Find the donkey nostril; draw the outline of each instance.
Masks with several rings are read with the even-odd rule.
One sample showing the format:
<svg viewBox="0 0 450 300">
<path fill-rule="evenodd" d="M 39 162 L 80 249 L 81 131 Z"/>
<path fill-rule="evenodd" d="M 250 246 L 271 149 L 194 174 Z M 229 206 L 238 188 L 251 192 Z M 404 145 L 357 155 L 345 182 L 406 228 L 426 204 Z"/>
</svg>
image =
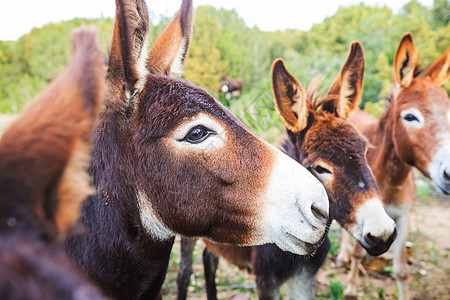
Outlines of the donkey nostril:
<svg viewBox="0 0 450 300">
<path fill-rule="evenodd" d="M 322 222 L 326 223 L 328 219 L 328 211 L 325 210 L 320 208 L 320 207 L 315 206 L 314 203 L 313 203 L 311 207 L 311 210 L 313 214 L 316 218 Z"/>
<path fill-rule="evenodd" d="M 371 233 L 367 233 L 364 238 L 364 239 L 369 246 L 371 247 L 375 247 L 379 245 L 382 241 L 381 239 L 374 236 Z"/>
<path fill-rule="evenodd" d="M 450 175 L 446 172 L 448 171 L 444 170 L 444 175 L 443 173 L 444 178 L 446 181 L 450 181 Z"/>
</svg>

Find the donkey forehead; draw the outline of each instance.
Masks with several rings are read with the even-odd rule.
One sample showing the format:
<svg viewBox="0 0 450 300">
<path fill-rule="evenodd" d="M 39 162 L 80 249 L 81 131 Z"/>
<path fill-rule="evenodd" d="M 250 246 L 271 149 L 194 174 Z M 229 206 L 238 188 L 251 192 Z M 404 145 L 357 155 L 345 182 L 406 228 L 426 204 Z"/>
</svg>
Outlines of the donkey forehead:
<svg viewBox="0 0 450 300">
<path fill-rule="evenodd" d="M 400 118 L 402 113 L 402 112 L 410 110 L 415 111 L 419 111 L 424 118 L 427 124 L 435 124 L 437 125 L 447 121 L 446 115 L 450 114 L 450 102 L 444 88 L 436 87 L 425 91 L 418 89 L 414 89 L 399 95 L 397 102 L 397 113 Z M 432 123 L 428 122 L 432 119 Z"/>
<path fill-rule="evenodd" d="M 435 103 L 439 103 L 441 105 L 447 105 L 448 100 L 448 96 L 446 91 L 443 87 L 436 85 L 436 84 L 425 79 L 415 78 L 410 86 L 401 89 L 398 95 L 397 100 L 399 104 L 419 104 L 430 105 Z"/>
<path fill-rule="evenodd" d="M 304 146 L 311 156 L 314 152 L 319 156 L 331 159 L 340 158 L 342 159 L 350 155 L 355 156 L 364 155 L 367 144 L 366 140 L 351 124 L 344 120 L 339 118 L 327 119 L 317 120 L 311 127 L 305 135 Z"/>
<path fill-rule="evenodd" d="M 214 117 L 214 119 L 227 125 L 236 125 L 243 128 L 243 124 L 222 105 L 208 93 L 203 89 L 183 80 L 179 80 L 164 76 L 151 75 L 151 80 L 148 80 L 143 97 L 141 97 L 137 114 L 139 120 L 150 127 L 158 136 L 166 135 L 177 126 L 196 116 L 200 113 Z"/>
</svg>

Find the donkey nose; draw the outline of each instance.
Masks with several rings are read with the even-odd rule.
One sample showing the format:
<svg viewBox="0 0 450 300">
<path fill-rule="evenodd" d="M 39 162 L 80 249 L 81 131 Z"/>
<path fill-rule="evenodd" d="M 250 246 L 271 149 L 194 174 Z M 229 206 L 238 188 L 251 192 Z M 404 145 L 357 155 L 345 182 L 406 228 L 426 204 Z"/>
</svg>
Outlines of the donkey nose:
<svg viewBox="0 0 450 300">
<path fill-rule="evenodd" d="M 328 199 L 324 191 L 325 201 L 312 201 L 308 204 L 303 206 L 303 215 L 306 219 L 310 225 L 317 229 L 324 228 L 326 225 L 329 218 L 329 206 Z"/>
<path fill-rule="evenodd" d="M 319 220 L 322 223 L 327 223 L 329 216 L 329 212 L 327 208 L 326 207 L 322 207 L 316 203 L 312 203 L 311 207 L 311 211 L 315 218 Z"/>
<path fill-rule="evenodd" d="M 450 182 L 450 177 L 449 173 L 450 171 L 448 170 L 444 170 L 443 175 L 444 180 L 448 182 Z"/>
<path fill-rule="evenodd" d="M 377 237 L 372 235 L 371 233 L 367 233 L 364 237 L 365 242 L 371 247 L 376 247 L 383 242 L 380 238 Z"/>
<path fill-rule="evenodd" d="M 389 235 L 387 239 L 383 239 L 379 237 L 375 236 L 370 233 L 365 234 L 364 239 L 368 247 L 365 247 L 368 253 L 373 256 L 377 256 L 382 254 L 388 250 L 392 243 L 395 239 L 397 235 L 397 231 L 395 227 L 394 230 L 391 235 Z"/>
</svg>

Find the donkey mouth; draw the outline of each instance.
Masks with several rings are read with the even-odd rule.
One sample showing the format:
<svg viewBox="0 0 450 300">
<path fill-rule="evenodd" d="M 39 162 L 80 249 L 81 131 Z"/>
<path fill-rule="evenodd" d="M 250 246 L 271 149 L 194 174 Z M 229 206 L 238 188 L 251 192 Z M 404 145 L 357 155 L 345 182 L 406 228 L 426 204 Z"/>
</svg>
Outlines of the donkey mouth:
<svg viewBox="0 0 450 300">
<path fill-rule="evenodd" d="M 367 243 L 371 245 L 370 246 L 365 243 L 361 243 L 361 244 L 368 253 L 369 255 L 374 256 L 378 256 L 386 252 L 390 247 L 395 239 L 397 235 L 397 231 L 395 228 L 394 231 L 387 241 L 383 242 L 371 243 Z"/>
<path fill-rule="evenodd" d="M 308 255 L 316 251 L 318 246 L 314 243 L 314 244 L 303 241 L 297 237 L 289 233 L 285 233 L 285 241 L 278 245 L 282 250 L 291 252 L 295 254 Z"/>
</svg>

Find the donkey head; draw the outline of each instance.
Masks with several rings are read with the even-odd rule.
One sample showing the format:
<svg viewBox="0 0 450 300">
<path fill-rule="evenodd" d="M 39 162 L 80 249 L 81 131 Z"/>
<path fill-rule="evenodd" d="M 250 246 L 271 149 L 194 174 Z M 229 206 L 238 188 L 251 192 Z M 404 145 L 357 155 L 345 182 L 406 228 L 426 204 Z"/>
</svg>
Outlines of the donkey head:
<svg viewBox="0 0 450 300">
<path fill-rule="evenodd" d="M 151 48 L 148 58 L 145 53 L 148 18 L 147 8 L 143 1 L 118 1 L 116 18 L 107 76 L 107 109 L 103 114 L 97 130 L 96 144 L 99 152 L 94 154 L 110 160 L 115 163 L 100 162 L 97 167 L 104 170 L 105 178 L 99 180 L 99 190 L 119 190 L 114 186 L 118 181 L 133 188 L 137 202 L 129 205 L 139 206 L 140 223 L 152 238 L 160 240 L 171 238 L 176 233 L 188 236 L 202 236 L 218 242 L 250 245 L 273 242 L 286 250 L 301 254 L 309 253 L 325 233 L 328 216 L 328 201 L 323 186 L 300 165 L 254 135 L 223 106 L 204 90 L 188 82 L 175 78 L 180 76 L 192 29 L 192 0 L 183 0 L 179 13 Z M 300 178 L 302 185 L 295 187 L 294 182 Z"/>
<path fill-rule="evenodd" d="M 229 86 L 230 82 L 227 77 L 228 76 L 223 76 L 220 78 L 221 92 L 225 93 L 229 92 Z"/>
<path fill-rule="evenodd" d="M 362 47 L 358 42 L 354 42 L 351 47 L 350 53 L 338 77 L 324 98 L 319 100 L 314 94 L 318 84 L 313 82 L 306 93 L 298 82 L 286 69 L 282 60 L 275 61 L 273 65 L 273 74 L 272 81 L 276 107 L 285 123 L 290 141 L 290 145 L 294 147 L 294 157 L 320 180 L 326 188 L 330 201 L 330 215 L 352 234 L 367 250 L 372 255 L 378 255 L 386 251 L 395 238 L 395 225 L 393 220 L 385 213 L 375 181 L 366 159 L 367 141 L 345 118 L 357 107 L 361 99 L 364 70 L 364 59 Z"/>
<path fill-rule="evenodd" d="M 90 179 L 86 171 L 89 160 L 91 138 L 94 124 L 103 94 L 105 69 L 103 63 L 103 55 L 96 40 L 97 32 L 81 30 L 73 33 L 73 56 L 66 68 L 48 88 L 43 92 L 26 108 L 18 119 L 5 131 L 0 142 L 0 230 L 24 230 L 32 232 L 51 240 L 56 236 L 64 234 L 78 217 L 80 204 L 92 191 L 89 185 Z"/>
<path fill-rule="evenodd" d="M 417 55 L 411 34 L 407 33 L 403 37 L 398 48 L 394 62 L 395 82 L 398 90 L 391 103 L 391 117 L 394 121 L 393 132 L 395 149 L 403 162 L 416 167 L 426 176 L 431 178 L 438 188 L 446 194 L 450 194 L 450 104 L 447 92 L 440 85 L 450 78 L 450 48 L 429 68 L 422 78 L 417 77 Z"/>
</svg>

